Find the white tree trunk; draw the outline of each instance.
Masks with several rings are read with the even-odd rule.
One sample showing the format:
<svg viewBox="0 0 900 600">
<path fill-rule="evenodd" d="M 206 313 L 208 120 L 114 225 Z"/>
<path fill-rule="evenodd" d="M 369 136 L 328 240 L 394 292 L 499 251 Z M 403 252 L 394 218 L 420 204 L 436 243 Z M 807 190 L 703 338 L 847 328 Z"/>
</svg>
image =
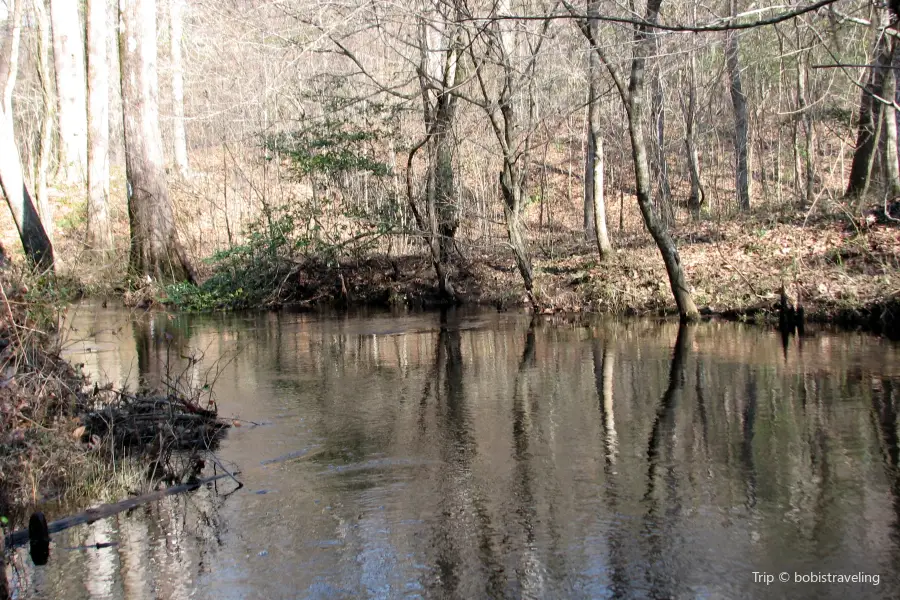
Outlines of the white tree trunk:
<svg viewBox="0 0 900 600">
<path fill-rule="evenodd" d="M 53 241 L 53 220 L 49 202 L 48 189 L 48 178 L 50 165 L 53 135 L 53 123 L 56 111 L 51 80 L 52 76 L 49 63 L 50 43 L 50 25 L 44 0 L 32 0 L 37 28 L 37 63 L 43 109 L 41 121 L 37 164 L 35 166 L 34 180 L 37 208 L 49 238 Z"/>
<path fill-rule="evenodd" d="M 184 120 L 184 93 L 182 45 L 184 0 L 170 0 L 170 54 L 172 74 L 172 83 L 173 139 L 175 164 L 182 177 L 187 177 L 189 170 L 187 151 L 186 134 Z"/>
<path fill-rule="evenodd" d="M 15 222 L 26 255 L 33 264 L 43 269 L 53 269 L 53 252 L 52 245 L 44 230 L 26 187 L 18 148 L 15 144 L 12 109 L 12 93 L 16 81 L 22 16 L 24 0 L 10 1 L 7 4 L 9 11 L 0 54 L 0 91 L 2 91 L 2 105 L 0 105 L 0 185 Z"/>
<path fill-rule="evenodd" d="M 147 276 L 164 281 L 195 280 L 194 273 L 177 238 L 174 220 L 174 212 L 166 181 L 158 109 L 157 36 L 155 0 L 119 0 L 120 25 L 119 48 L 126 163 L 128 203 L 131 239 L 130 271 L 136 276 Z"/>
<path fill-rule="evenodd" d="M 87 5 L 88 99 L 88 195 L 87 236 L 88 242 L 94 249 L 107 250 L 112 247 L 109 212 L 109 177 L 110 173 L 109 158 L 109 66 L 107 48 L 108 33 L 107 24 L 107 0 L 87 0 Z"/>
<path fill-rule="evenodd" d="M 84 181 L 86 176 L 87 130 L 86 85 L 84 45 L 77 1 L 71 0 L 50 0 L 50 10 L 58 99 L 59 141 L 59 163 L 65 180 L 71 183 Z"/>
</svg>

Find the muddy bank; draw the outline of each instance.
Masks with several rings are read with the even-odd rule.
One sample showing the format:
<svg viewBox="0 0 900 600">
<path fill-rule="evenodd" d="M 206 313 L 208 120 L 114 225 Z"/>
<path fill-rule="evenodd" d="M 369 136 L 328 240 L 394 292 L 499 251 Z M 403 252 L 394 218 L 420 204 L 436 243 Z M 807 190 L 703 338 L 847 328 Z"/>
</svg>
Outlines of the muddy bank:
<svg viewBox="0 0 900 600">
<path fill-rule="evenodd" d="M 802 214 L 773 217 L 756 215 L 720 223 L 706 221 L 678 225 L 676 238 L 696 303 L 706 315 L 745 320 L 778 321 L 784 291 L 791 306 L 801 307 L 806 320 L 897 335 L 900 306 L 900 229 L 892 222 L 856 223 L 843 219 L 809 220 Z M 532 246 L 536 296 L 540 312 L 586 312 L 619 315 L 669 315 L 676 311 L 663 264 L 648 234 L 642 232 L 616 235 L 617 253 L 600 263 L 593 246 L 574 233 L 559 233 L 534 240 Z M 425 255 L 377 256 L 328 263 L 312 260 L 294 263 L 258 308 L 368 305 L 434 307 L 448 302 L 437 294 L 431 263 Z M 502 309 L 527 306 L 524 290 L 510 252 L 498 243 L 487 249 L 460 245 L 452 258 L 452 275 L 460 303 L 490 305 Z M 153 294 L 136 294 L 147 303 Z"/>
</svg>

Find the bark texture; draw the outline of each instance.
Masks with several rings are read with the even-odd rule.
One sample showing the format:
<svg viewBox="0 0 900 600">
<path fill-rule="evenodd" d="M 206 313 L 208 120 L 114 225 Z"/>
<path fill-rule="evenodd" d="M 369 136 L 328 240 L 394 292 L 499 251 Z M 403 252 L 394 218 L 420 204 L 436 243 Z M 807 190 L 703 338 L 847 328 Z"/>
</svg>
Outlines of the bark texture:
<svg viewBox="0 0 900 600">
<path fill-rule="evenodd" d="M 749 117 L 746 94 L 743 90 L 739 52 L 739 43 L 737 31 L 727 31 L 725 37 L 725 55 L 730 84 L 730 92 L 734 116 L 735 180 L 738 206 L 741 211 L 749 210 L 751 206 L 750 166 Z M 731 15 L 736 14 L 734 0 L 731 1 Z"/>
<path fill-rule="evenodd" d="M 890 63 L 890 53 L 887 37 L 876 31 L 877 36 L 874 49 L 874 59 L 866 77 L 865 85 L 861 95 L 857 129 L 857 139 L 845 196 L 852 198 L 864 196 L 870 185 L 872 170 L 878 146 L 879 126 L 883 117 L 883 105 L 876 97 L 883 98 L 885 77 Z"/>
<path fill-rule="evenodd" d="M 44 270 L 52 270 L 54 261 L 52 245 L 45 231 L 25 184 L 19 152 L 15 142 L 12 109 L 12 94 L 16 79 L 23 8 L 24 0 L 18 0 L 7 5 L 10 9 L 0 53 L 0 86 L 2 86 L 2 106 L 0 106 L 0 185 L 15 222 L 26 256 L 35 267 Z"/>
<path fill-rule="evenodd" d="M 34 181 L 37 208 L 49 239 L 53 242 L 53 221 L 48 192 L 48 181 L 53 139 L 53 124 L 56 112 L 50 64 L 50 24 L 44 0 L 32 0 L 37 31 L 37 73 L 41 91 L 42 111 L 36 164 L 34 166 Z"/>
<path fill-rule="evenodd" d="M 109 67 L 107 51 L 107 0 L 87 0 L 88 97 L 88 132 L 89 136 L 88 153 L 88 195 L 87 238 L 90 245 L 97 249 L 106 250 L 112 247 L 109 211 L 109 91 Z"/>
<path fill-rule="evenodd" d="M 603 142 L 601 137 L 599 120 L 600 96 L 599 70 L 601 65 L 596 54 L 592 52 L 589 57 L 589 71 L 587 145 L 585 168 L 584 203 L 584 222 L 585 234 L 595 240 L 601 260 L 611 254 L 613 250 L 608 233 L 605 203 Z M 588 11 L 591 15 L 598 13 L 598 0 L 588 0 Z M 593 30 L 596 38 L 597 21 L 588 24 Z"/>
<path fill-rule="evenodd" d="M 132 275 L 142 277 L 148 276 L 159 281 L 194 280 L 193 270 L 177 238 L 174 220 L 174 212 L 167 186 L 159 125 L 155 3 L 151 0 L 119 0 L 120 22 L 120 67 L 123 105 L 129 222 L 131 231 L 131 248 L 129 266 Z"/>
<path fill-rule="evenodd" d="M 181 176 L 185 179 L 189 173 L 189 168 L 184 113 L 184 93 L 182 45 L 184 0 L 170 0 L 170 55 L 172 75 L 171 89 L 172 93 L 173 129 L 173 152 L 176 166 Z"/>
<path fill-rule="evenodd" d="M 73 0 L 50 0 L 50 11 L 58 101 L 59 151 L 59 165 L 65 181 L 72 183 L 85 181 L 86 176 L 87 152 L 87 121 L 85 64 L 84 43 L 78 7 L 79 3 Z"/>
</svg>

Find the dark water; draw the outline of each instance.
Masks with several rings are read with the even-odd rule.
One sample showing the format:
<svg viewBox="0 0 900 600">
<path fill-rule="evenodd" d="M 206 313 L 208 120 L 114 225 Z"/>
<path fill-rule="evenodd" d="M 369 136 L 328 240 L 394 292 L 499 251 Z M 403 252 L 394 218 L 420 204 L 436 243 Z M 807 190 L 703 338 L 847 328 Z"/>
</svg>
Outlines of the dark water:
<svg viewBox="0 0 900 600">
<path fill-rule="evenodd" d="M 293 314 L 145 318 L 132 325 L 126 313 L 83 306 L 73 318 L 71 357 L 116 383 L 172 377 L 211 379 L 221 413 L 263 424 L 232 429 L 221 448 L 220 459 L 240 470 L 245 488 L 230 495 L 231 481 L 56 535 L 50 565 L 36 569 L 20 550 L 15 578 L 27 587 L 25 598 L 900 598 L 900 458 L 897 417 L 900 383 L 900 347 L 865 335 L 817 333 L 783 344 L 778 333 L 730 324 L 706 324 L 690 328 L 647 322 L 601 322 L 576 326 L 509 314 L 471 313 L 321 317 Z M 857 574 L 865 583 L 795 583 L 811 573 L 819 577 Z M 99 541 L 116 544 L 102 550 L 68 549 Z M 183 367 L 189 354 L 204 355 L 200 365 Z"/>
</svg>

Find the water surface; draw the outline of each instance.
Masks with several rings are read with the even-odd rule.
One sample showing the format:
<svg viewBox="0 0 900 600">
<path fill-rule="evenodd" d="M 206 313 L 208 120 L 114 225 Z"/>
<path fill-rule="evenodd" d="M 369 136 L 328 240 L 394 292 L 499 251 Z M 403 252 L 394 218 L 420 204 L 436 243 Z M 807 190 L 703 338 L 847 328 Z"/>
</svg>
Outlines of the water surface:
<svg viewBox="0 0 900 600">
<path fill-rule="evenodd" d="M 212 383 L 220 413 L 245 420 L 229 432 L 218 456 L 238 470 L 245 487 L 233 494 L 230 481 L 56 535 L 50 565 L 36 569 L 20 550 L 16 578 L 26 586 L 25 598 L 900 598 L 900 458 L 897 415 L 900 347 L 867 335 L 819 332 L 784 342 L 777 333 L 749 326 L 715 323 L 679 329 L 676 324 L 599 321 L 576 325 L 511 314 L 468 312 L 328 316 L 284 313 L 203 316 L 133 315 L 88 304 L 73 312 L 67 352 L 89 372 L 118 385 L 176 380 Z M 794 583 L 808 574 L 861 575 L 868 583 Z M 89 550 L 77 547 L 111 541 L 111 548 Z"/>
</svg>

